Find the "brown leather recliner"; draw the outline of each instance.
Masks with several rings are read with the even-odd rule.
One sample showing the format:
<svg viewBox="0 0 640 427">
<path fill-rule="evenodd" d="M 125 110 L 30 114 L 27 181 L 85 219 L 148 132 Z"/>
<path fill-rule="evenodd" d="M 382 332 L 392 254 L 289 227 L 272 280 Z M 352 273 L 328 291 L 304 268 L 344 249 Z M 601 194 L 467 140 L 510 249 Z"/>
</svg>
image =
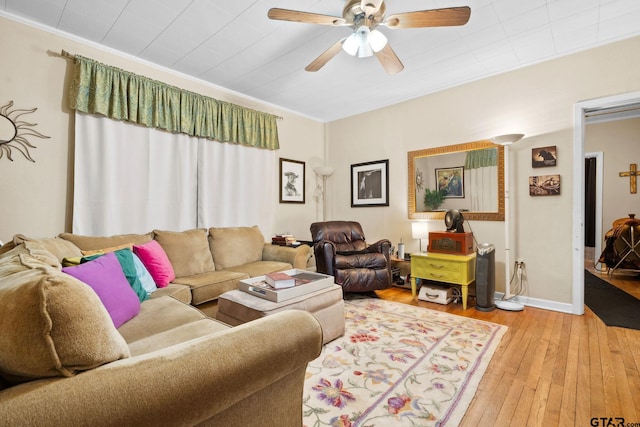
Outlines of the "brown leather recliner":
<svg viewBox="0 0 640 427">
<path fill-rule="evenodd" d="M 371 245 L 367 245 L 361 225 L 357 222 L 351 221 L 328 221 L 313 223 L 310 227 L 313 240 L 317 271 L 335 277 L 335 283 L 343 287 L 343 292 L 365 292 L 388 288 L 391 284 L 390 255 L 391 241 L 383 239 Z"/>
</svg>

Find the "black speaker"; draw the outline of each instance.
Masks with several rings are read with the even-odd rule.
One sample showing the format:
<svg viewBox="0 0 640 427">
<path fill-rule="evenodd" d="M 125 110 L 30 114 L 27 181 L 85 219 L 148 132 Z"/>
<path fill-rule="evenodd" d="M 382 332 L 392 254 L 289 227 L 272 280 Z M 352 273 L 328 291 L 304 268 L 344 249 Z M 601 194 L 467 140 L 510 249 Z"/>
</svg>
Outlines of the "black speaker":
<svg viewBox="0 0 640 427">
<path fill-rule="evenodd" d="M 494 299 L 495 287 L 495 249 L 493 245 L 488 243 L 482 243 L 477 245 L 476 264 L 476 310 L 487 312 L 495 309 Z"/>
</svg>

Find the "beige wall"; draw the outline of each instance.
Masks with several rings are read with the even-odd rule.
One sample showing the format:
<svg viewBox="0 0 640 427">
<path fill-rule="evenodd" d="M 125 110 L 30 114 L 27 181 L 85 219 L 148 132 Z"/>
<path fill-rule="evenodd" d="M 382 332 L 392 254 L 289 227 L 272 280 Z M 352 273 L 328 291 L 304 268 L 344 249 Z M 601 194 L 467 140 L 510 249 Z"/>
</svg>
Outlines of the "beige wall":
<svg viewBox="0 0 640 427">
<path fill-rule="evenodd" d="M 321 217 L 321 207 L 312 196 L 316 183 L 312 168 L 324 163 L 325 139 L 328 162 L 337 169 L 328 182 L 328 217 L 332 219 L 351 219 L 361 221 L 369 241 L 386 238 L 407 243 L 407 252 L 418 250 L 418 242 L 411 239 L 410 222 L 407 217 L 407 151 L 484 139 L 505 133 L 522 132 L 527 137 L 511 149 L 514 232 L 513 257 L 524 258 L 529 282 L 528 297 L 569 304 L 571 300 L 572 217 L 572 170 L 573 106 L 577 101 L 640 90 L 639 37 L 489 78 L 368 113 L 333 122 L 326 125 L 237 95 L 138 61 L 0 17 L 0 52 L 3 62 L 0 72 L 0 107 L 13 99 L 17 108 L 39 108 L 28 120 L 38 123 L 37 130 L 52 138 L 45 140 L 32 140 L 38 147 L 31 152 L 37 162 L 31 163 L 15 153 L 13 162 L 0 158 L 0 240 L 7 240 L 16 232 L 38 237 L 54 235 L 70 228 L 72 191 L 73 115 L 65 105 L 70 66 L 67 60 L 46 54 L 63 49 L 219 99 L 277 114 L 286 118 L 279 123 L 281 146 L 278 156 L 307 162 L 306 204 L 273 204 L 276 211 L 275 232 L 292 232 L 300 239 L 309 239 L 308 225 Z M 350 208 L 350 164 L 382 159 L 390 160 L 390 207 Z M 531 148 L 556 144 L 558 151 L 558 167 L 545 169 L 562 175 L 562 195 L 553 197 L 529 197 L 528 177 L 539 173 L 531 168 Z M 471 226 L 478 240 L 496 244 L 497 289 L 504 289 L 504 223 L 473 221 Z"/>
<path fill-rule="evenodd" d="M 630 177 L 619 177 L 620 172 L 629 171 L 629 165 L 633 163 L 640 164 L 640 118 L 623 120 L 587 125 L 585 129 L 585 152 L 603 152 L 603 189 L 602 236 L 599 237 L 604 250 L 604 235 L 611 227 L 613 221 L 619 218 L 623 218 L 630 214 L 635 214 L 640 219 L 640 193 L 630 194 Z"/>
<path fill-rule="evenodd" d="M 39 108 L 35 113 L 21 117 L 26 120 L 37 123 L 36 130 L 51 138 L 43 140 L 32 137 L 27 139 L 38 147 L 30 150 L 35 163 L 30 162 L 14 150 L 13 163 L 4 156 L 0 161 L 0 241 L 7 241 L 15 234 L 20 233 L 34 237 L 49 237 L 64 231 L 70 231 L 73 184 L 72 179 L 74 114 L 67 107 L 67 93 L 72 62 L 47 53 L 60 53 L 62 49 L 78 54 L 192 91 L 284 117 L 278 124 L 281 147 L 278 156 L 307 162 L 307 204 L 278 204 L 277 194 L 273 206 L 277 211 L 273 232 L 287 231 L 307 238 L 309 223 L 321 217 L 313 193 L 315 182 L 312 167 L 323 164 L 324 124 L 241 96 L 133 59 L 100 49 L 94 46 L 0 17 L 0 55 L 3 59 L 0 69 L 0 108 L 13 99 L 15 108 Z"/>
<path fill-rule="evenodd" d="M 514 242 L 511 246 L 512 258 L 519 257 L 525 261 L 529 287 L 527 293 L 530 298 L 570 304 L 572 300 L 572 238 L 573 108 L 577 101 L 640 90 L 640 59 L 636 54 L 640 49 L 640 38 L 635 38 L 485 79 L 382 109 L 331 123 L 330 162 L 337 170 L 330 182 L 331 204 L 330 217 L 336 219 L 352 219 L 362 222 L 368 241 L 386 237 L 397 243 L 401 238 L 407 243 L 406 252 L 418 250 L 418 242 L 411 238 L 411 229 L 407 214 L 407 151 L 485 139 L 507 133 L 524 133 L 527 137 L 511 148 L 512 193 Z M 390 207 L 350 208 L 350 164 L 389 158 L 390 166 Z M 562 195 L 549 197 L 530 197 L 528 191 L 528 176 L 543 174 L 531 167 L 531 148 L 557 145 L 558 166 L 544 169 L 546 174 L 561 174 Z M 496 246 L 497 276 L 496 283 L 498 290 L 504 289 L 504 223 L 473 221 L 471 225 L 478 241 L 490 242 Z"/>
</svg>

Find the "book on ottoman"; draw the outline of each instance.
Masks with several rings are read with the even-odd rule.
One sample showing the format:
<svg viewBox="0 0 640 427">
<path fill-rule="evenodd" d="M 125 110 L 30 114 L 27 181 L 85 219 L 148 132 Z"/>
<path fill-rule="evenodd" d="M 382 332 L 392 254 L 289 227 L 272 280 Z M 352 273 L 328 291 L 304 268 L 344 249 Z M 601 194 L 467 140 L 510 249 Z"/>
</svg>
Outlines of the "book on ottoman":
<svg viewBox="0 0 640 427">
<path fill-rule="evenodd" d="M 272 287 L 276 289 L 287 288 L 296 286 L 296 279 L 284 272 L 275 272 L 273 273 L 269 273 L 265 275 L 265 281 Z"/>
<path fill-rule="evenodd" d="M 295 286 L 286 288 L 277 289 L 268 284 L 265 280 L 265 276 L 254 277 L 254 278 L 240 280 L 239 285 L 239 289 L 252 295 L 275 302 L 279 302 L 329 287 L 334 284 L 334 280 L 333 276 L 297 269 L 283 271 L 288 275 L 295 279 Z"/>
</svg>

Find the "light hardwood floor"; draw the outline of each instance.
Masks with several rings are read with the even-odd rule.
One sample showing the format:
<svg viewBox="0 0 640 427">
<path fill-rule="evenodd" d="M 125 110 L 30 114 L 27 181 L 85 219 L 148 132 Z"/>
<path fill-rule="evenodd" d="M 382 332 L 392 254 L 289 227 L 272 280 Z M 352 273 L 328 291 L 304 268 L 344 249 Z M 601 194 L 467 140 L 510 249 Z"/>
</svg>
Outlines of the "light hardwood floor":
<svg viewBox="0 0 640 427">
<path fill-rule="evenodd" d="M 586 306 L 584 316 L 567 314 L 527 307 L 521 312 L 509 312 L 496 309 L 487 313 L 476 310 L 474 300 L 470 298 L 467 310 L 462 310 L 461 304 L 441 305 L 412 299 L 410 291 L 395 288 L 375 292 L 382 298 L 506 325 L 509 329 L 503 338 L 483 378 L 460 426 L 587 426 L 607 424 L 592 424 L 591 418 L 612 418 L 617 426 L 616 418 L 624 418 L 625 424 L 640 425 L 640 331 L 607 326 Z M 637 273 L 616 273 L 611 282 L 640 299 L 640 280 Z M 585 267 L 593 269 L 593 262 L 587 262 Z M 595 273 L 607 280 L 606 273 Z"/>
</svg>

